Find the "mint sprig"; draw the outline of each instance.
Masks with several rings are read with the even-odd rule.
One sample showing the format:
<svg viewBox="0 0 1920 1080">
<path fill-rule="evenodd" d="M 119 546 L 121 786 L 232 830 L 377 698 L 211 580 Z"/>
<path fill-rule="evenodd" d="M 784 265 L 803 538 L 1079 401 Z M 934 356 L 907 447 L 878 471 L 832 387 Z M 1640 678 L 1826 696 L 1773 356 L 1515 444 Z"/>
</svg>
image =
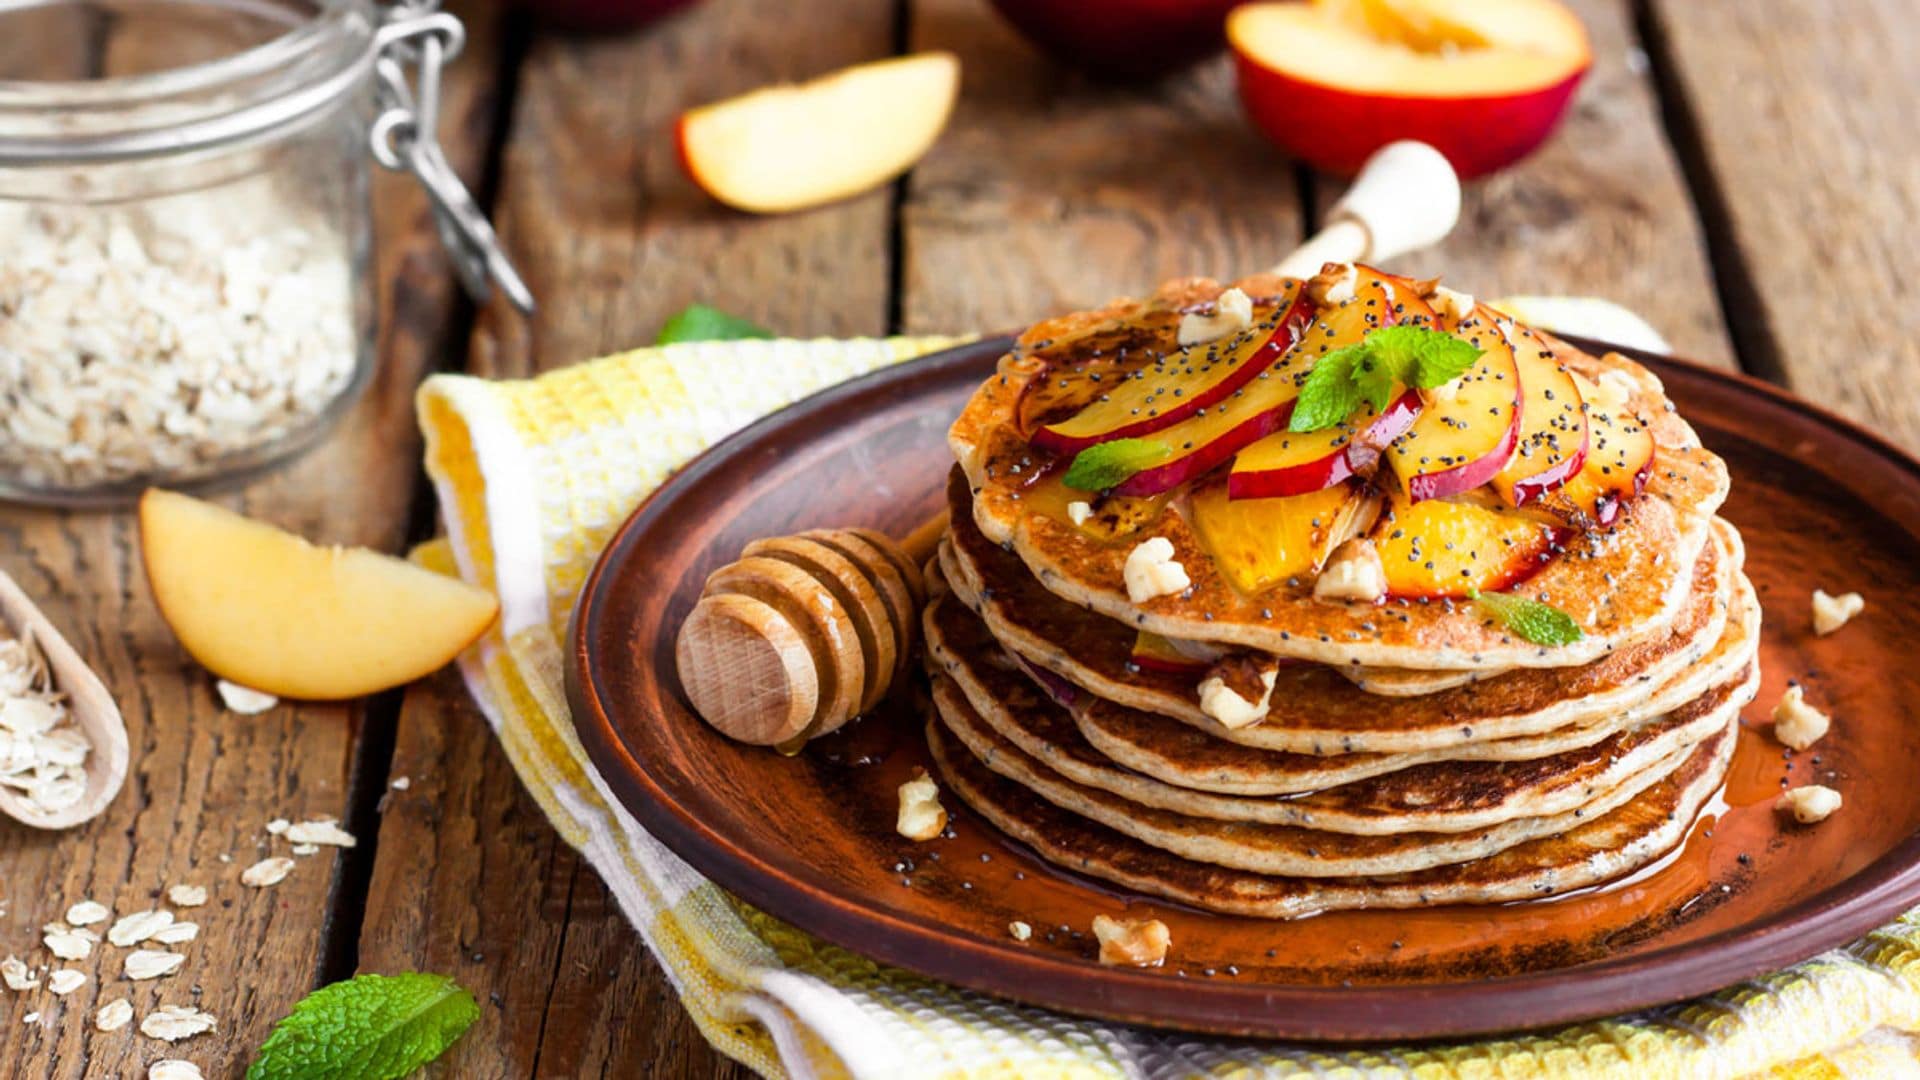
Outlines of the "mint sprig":
<svg viewBox="0 0 1920 1080">
<path fill-rule="evenodd" d="M 1165 462 L 1173 453 L 1171 446 L 1164 441 L 1138 438 L 1124 438 L 1095 445 L 1078 452 L 1061 481 L 1065 486 L 1082 491 L 1103 491 L 1121 484 L 1137 473 Z"/>
<path fill-rule="evenodd" d="M 321 988 L 305 997 L 279 1022 L 246 1072 L 246 1080 L 400 1080 L 441 1055 L 480 1015 L 474 997 L 445 976 L 411 973 L 389 976 L 366 974 Z"/>
<path fill-rule="evenodd" d="M 694 303 L 667 319 L 656 339 L 655 346 L 694 341 L 755 339 L 769 339 L 774 336 L 772 332 L 750 321 L 727 313 L 704 304 Z"/>
<path fill-rule="evenodd" d="M 1567 645 L 1580 640 L 1585 636 L 1578 624 L 1565 612 L 1551 605 L 1513 594 L 1470 590 L 1468 597 L 1517 636 L 1531 643 L 1549 646 Z"/>
<path fill-rule="evenodd" d="M 1303 434 L 1332 427 L 1346 420 L 1364 401 L 1377 412 L 1386 410 L 1398 384 L 1428 390 L 1454 380 L 1471 367 L 1485 351 L 1449 333 L 1407 323 L 1371 331 L 1360 343 L 1326 353 L 1310 370 L 1289 419 L 1289 431 Z"/>
</svg>

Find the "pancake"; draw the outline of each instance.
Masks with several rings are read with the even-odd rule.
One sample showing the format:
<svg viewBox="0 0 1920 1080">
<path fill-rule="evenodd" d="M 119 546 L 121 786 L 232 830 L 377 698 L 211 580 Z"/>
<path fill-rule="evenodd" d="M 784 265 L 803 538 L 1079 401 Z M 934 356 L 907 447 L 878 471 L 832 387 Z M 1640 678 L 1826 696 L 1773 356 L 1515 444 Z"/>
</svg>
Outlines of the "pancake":
<svg viewBox="0 0 1920 1080">
<path fill-rule="evenodd" d="M 1727 495 L 1725 463 L 1702 448 L 1650 372 L 1622 356 L 1592 357 L 1560 344 L 1564 364 L 1583 376 L 1623 390 L 1629 410 L 1645 424 L 1657 446 L 1643 495 L 1627 502 L 1613 525 L 1583 533 L 1514 591 L 1559 607 L 1582 628 L 1581 639 L 1558 646 L 1536 645 L 1511 634 L 1470 604 L 1394 600 L 1383 606 L 1315 601 L 1306 586 L 1280 586 L 1254 598 L 1235 589 L 1203 548 L 1181 507 L 1182 498 L 1134 501 L 1124 535 L 1098 538 L 1047 509 L 1047 484 L 1057 484 L 1056 461 L 1028 443 L 1022 401 L 1070 375 L 1121 378 L 1173 347 L 1171 312 L 1215 299 L 1222 287 L 1209 279 L 1171 282 L 1148 301 L 1120 301 L 1106 309 L 1044 322 L 1030 329 L 974 395 L 950 431 L 950 445 L 969 482 L 972 517 L 989 541 L 1009 546 L 1046 588 L 1077 605 L 1166 636 L 1226 643 L 1321 664 L 1455 671 L 1579 666 L 1662 632 L 1678 618 L 1691 591 L 1693 564 L 1708 541 L 1709 520 Z M 1168 539 L 1193 585 L 1182 593 L 1132 603 L 1123 584 L 1122 566 L 1137 543 L 1156 536 Z M 1284 282 L 1263 276 L 1239 283 L 1269 321 Z M 1309 349 L 1278 359 L 1263 377 L 1298 378 L 1313 363 Z"/>
<path fill-rule="evenodd" d="M 1355 771 L 1373 768 L 1379 775 L 1293 798 L 1249 797 L 1208 793 L 1170 784 L 1116 765 L 1085 739 L 1070 716 L 1006 658 L 971 613 L 950 596 L 935 600 L 924 621 L 930 668 L 954 683 L 981 722 L 1067 779 L 1145 806 L 1191 816 L 1363 835 L 1470 831 L 1519 819 L 1578 811 L 1722 729 L 1757 690 L 1758 668 L 1750 662 L 1740 676 L 1666 716 L 1614 734 L 1586 748 L 1522 762 L 1424 763 L 1397 755 L 1362 755 Z M 1338 770 L 1347 759 L 1266 754 L 1277 773 L 1270 783 L 1309 782 L 1317 773 Z M 949 724 L 971 747 L 981 744 L 949 713 Z"/>
<path fill-rule="evenodd" d="M 953 679 L 935 674 L 933 689 L 934 708 L 945 728 L 994 771 L 1061 808 L 1186 859 L 1257 873 L 1307 877 L 1353 877 L 1407 873 L 1486 857 L 1530 840 L 1560 834 L 1626 803 L 1684 762 L 1693 748 L 1682 748 L 1640 770 L 1619 786 L 1575 810 L 1550 816 L 1517 819 L 1461 832 L 1413 832 L 1367 835 L 1197 817 L 1135 803 L 1118 795 L 1071 780 L 1000 733 L 977 714 Z"/>
<path fill-rule="evenodd" d="M 1100 727 L 1158 726 L 1158 716 L 1169 716 L 1226 742 L 1268 750 L 1308 754 L 1413 753 L 1582 728 L 1605 722 L 1624 724 L 1674 708 L 1731 674 L 1757 636 L 1757 628 L 1728 627 L 1742 549 L 1731 525 L 1716 524 L 1718 543 L 1697 566 L 1693 604 L 1663 639 L 1622 650 L 1581 668 L 1558 670 L 1521 669 L 1424 697 L 1383 697 L 1365 692 L 1321 664 L 1281 667 L 1265 721 L 1229 730 L 1201 712 L 1193 677 L 1139 668 L 1131 662 L 1132 634 L 1120 623 L 1069 605 L 1033 583 L 1016 561 L 958 522 L 940 556 L 956 594 L 980 612 L 996 638 L 1011 651 L 1085 689 L 1095 700 L 1084 706 Z M 1741 608 L 1748 620 L 1758 620 L 1757 601 Z"/>
<path fill-rule="evenodd" d="M 1061 809 L 987 768 L 931 719 L 926 733 L 942 785 L 992 825 L 1025 844 L 1048 862 L 1123 888 L 1220 913 L 1269 918 L 1297 918 L 1335 910 L 1419 908 L 1446 904 L 1484 904 L 1539 899 L 1611 881 L 1653 862 L 1677 846 L 1723 780 L 1735 745 L 1732 725 L 1694 750 L 1681 766 L 1628 803 L 1560 835 L 1520 844 L 1490 857 L 1385 879 L 1336 879 L 1268 876 L 1190 861 Z"/>
</svg>

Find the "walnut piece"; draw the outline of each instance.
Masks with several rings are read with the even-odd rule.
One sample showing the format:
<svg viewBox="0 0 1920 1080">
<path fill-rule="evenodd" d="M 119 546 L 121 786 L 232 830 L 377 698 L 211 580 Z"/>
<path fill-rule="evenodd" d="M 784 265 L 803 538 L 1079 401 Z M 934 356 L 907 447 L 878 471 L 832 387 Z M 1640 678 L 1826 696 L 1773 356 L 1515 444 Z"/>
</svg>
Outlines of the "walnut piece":
<svg viewBox="0 0 1920 1080">
<path fill-rule="evenodd" d="M 1183 316 L 1178 329 L 1177 343 L 1184 347 L 1212 341 L 1240 332 L 1252 324 L 1253 312 L 1252 300 L 1239 288 L 1228 288 L 1216 299 L 1212 313 L 1188 312 Z"/>
<path fill-rule="evenodd" d="M 1270 706 L 1271 692 L 1277 681 L 1278 663 L 1273 657 L 1241 652 L 1226 657 L 1214 664 L 1198 687 L 1201 711 L 1228 729 L 1238 729 L 1258 722 L 1267 716 Z"/>
<path fill-rule="evenodd" d="M 1822 821 L 1840 808 L 1843 801 L 1839 791 L 1816 784 L 1796 787 L 1782 794 L 1776 801 L 1775 806 L 1777 810 L 1790 813 L 1799 824 L 1813 824 Z"/>
<path fill-rule="evenodd" d="M 1802 687 L 1795 685 L 1788 688 L 1772 712 L 1775 738 L 1782 743 L 1796 750 L 1805 750 L 1827 734 L 1831 722 L 1830 717 L 1805 702 Z"/>
<path fill-rule="evenodd" d="M 939 789 L 935 780 L 922 769 L 916 769 L 915 776 L 898 787 L 899 806 L 896 827 L 900 835 L 914 841 L 929 841 L 939 836 L 946 827 L 948 816 L 939 799 Z"/>
<path fill-rule="evenodd" d="M 1307 297 L 1318 307 L 1331 307 L 1355 299 L 1358 280 L 1358 267 L 1351 263 L 1326 263 L 1318 274 L 1308 280 L 1305 289 Z"/>
<path fill-rule="evenodd" d="M 1835 597 L 1822 590 L 1816 589 L 1812 596 L 1812 617 L 1813 627 L 1817 635 L 1824 636 L 1836 631 L 1864 609 L 1864 598 L 1858 592 L 1850 592 Z"/>
<path fill-rule="evenodd" d="M 1316 599 L 1340 601 L 1376 602 L 1386 594 L 1386 578 L 1383 564 L 1376 548 L 1370 540 L 1356 537 L 1343 542 L 1334 552 L 1315 580 L 1314 595 Z"/>
<path fill-rule="evenodd" d="M 1103 914 L 1095 916 L 1091 927 L 1099 944 L 1099 962 L 1108 965 L 1149 967 L 1163 964 L 1171 942 L 1170 933 L 1166 925 L 1158 920 L 1115 919 Z"/>
<path fill-rule="evenodd" d="M 1129 553 L 1123 568 L 1123 577 L 1131 603 L 1139 603 L 1161 596 L 1179 594 L 1192 583 L 1182 564 L 1173 558 L 1175 550 L 1171 542 L 1162 537 L 1153 537 L 1139 544 Z"/>
</svg>

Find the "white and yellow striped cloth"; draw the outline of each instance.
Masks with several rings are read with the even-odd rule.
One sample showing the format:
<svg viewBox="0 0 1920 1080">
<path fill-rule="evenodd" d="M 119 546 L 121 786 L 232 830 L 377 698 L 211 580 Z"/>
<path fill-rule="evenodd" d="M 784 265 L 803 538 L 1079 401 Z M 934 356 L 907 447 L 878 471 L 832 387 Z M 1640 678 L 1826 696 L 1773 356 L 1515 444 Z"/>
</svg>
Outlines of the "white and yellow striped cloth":
<svg viewBox="0 0 1920 1080">
<path fill-rule="evenodd" d="M 562 634 L 578 588 L 607 538 L 640 500 L 701 449 L 754 419 L 822 387 L 950 343 L 926 339 L 698 343 L 635 351 L 514 383 L 438 375 L 421 388 L 418 409 L 448 538 L 420 552 L 424 559 L 498 592 L 503 612 L 499 626 L 461 661 L 466 681 L 525 785 L 563 836 L 597 868 L 672 980 L 688 1010 L 716 1048 L 767 1076 L 830 1077 L 1482 1077 L 1920 1077 L 1914 1032 L 1920 1032 L 1920 917 L 1909 917 L 1843 950 L 1685 1006 L 1521 1037 L 1478 1043 L 1346 1050 L 1210 1039 L 1126 1028 L 1009 1004 L 883 967 L 819 941 L 727 896 L 640 829 L 615 801 L 586 758 L 571 724 L 562 684 Z"/>
</svg>

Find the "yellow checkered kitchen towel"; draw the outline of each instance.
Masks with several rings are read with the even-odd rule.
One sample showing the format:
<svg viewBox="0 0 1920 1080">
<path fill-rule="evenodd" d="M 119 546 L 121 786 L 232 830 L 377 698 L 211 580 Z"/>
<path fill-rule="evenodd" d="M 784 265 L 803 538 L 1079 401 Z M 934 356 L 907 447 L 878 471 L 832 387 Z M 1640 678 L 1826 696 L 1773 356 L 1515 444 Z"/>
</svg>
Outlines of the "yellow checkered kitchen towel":
<svg viewBox="0 0 1920 1080">
<path fill-rule="evenodd" d="M 467 682 L 526 786 L 559 830 L 598 869 L 673 981 L 685 1006 L 718 1049 L 767 1076 L 832 1077 L 1560 1077 L 1920 1076 L 1914 1032 L 1920 1032 L 1920 915 L 1791 970 L 1684 1006 L 1492 1042 L 1351 1050 L 1212 1039 L 1126 1028 L 1002 1002 L 883 967 L 802 933 L 727 896 L 643 831 L 612 797 L 584 754 L 571 725 L 562 682 L 563 633 L 576 592 L 605 541 L 633 507 L 688 459 L 727 433 L 816 389 L 943 346 L 946 339 L 698 342 L 625 353 L 515 383 L 438 375 L 423 387 L 417 404 L 447 533 L 446 545 L 421 554 L 455 564 L 461 577 L 497 591 L 504 611 L 499 627 L 461 661 Z"/>
</svg>

